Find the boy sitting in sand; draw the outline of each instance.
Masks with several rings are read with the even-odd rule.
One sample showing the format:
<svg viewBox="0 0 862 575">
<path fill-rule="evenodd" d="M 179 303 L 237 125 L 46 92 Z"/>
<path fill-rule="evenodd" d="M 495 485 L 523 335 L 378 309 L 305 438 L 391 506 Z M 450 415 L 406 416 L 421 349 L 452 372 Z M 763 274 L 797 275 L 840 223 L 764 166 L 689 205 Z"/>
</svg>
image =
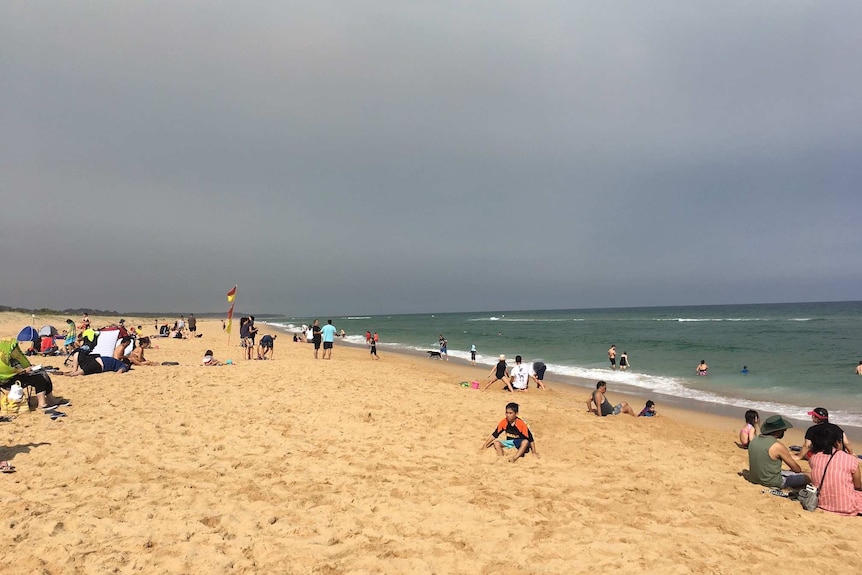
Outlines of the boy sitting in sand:
<svg viewBox="0 0 862 575">
<path fill-rule="evenodd" d="M 505 417 L 499 423 L 483 444 L 480 451 L 493 445 L 499 457 L 504 456 L 503 448 L 517 448 L 516 454 L 508 460 L 513 462 L 522 457 L 530 450 L 539 458 L 534 438 L 529 427 L 526 422 L 518 417 L 519 405 L 515 403 L 507 403 L 505 410 Z M 504 431 L 506 435 L 506 440 L 497 439 Z"/>
<path fill-rule="evenodd" d="M 204 366 L 220 366 L 224 364 L 222 362 L 213 357 L 213 350 L 206 350 L 205 354 L 203 358 L 202 362 Z"/>
</svg>

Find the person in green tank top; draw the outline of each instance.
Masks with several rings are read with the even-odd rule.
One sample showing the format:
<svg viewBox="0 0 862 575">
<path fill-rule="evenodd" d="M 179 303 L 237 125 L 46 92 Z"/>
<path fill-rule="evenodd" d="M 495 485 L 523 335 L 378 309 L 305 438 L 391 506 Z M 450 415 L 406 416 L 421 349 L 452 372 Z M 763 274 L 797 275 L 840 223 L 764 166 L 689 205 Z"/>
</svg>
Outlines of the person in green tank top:
<svg viewBox="0 0 862 575">
<path fill-rule="evenodd" d="M 750 474 L 748 479 L 753 483 L 773 488 L 801 488 L 810 482 L 809 476 L 803 473 L 801 468 L 788 449 L 780 440 L 784 435 L 786 430 L 792 427 L 792 424 L 780 415 L 772 415 L 763 423 L 760 434 L 751 440 L 748 449 Z M 791 471 L 782 471 L 782 462 L 786 463 Z"/>
</svg>

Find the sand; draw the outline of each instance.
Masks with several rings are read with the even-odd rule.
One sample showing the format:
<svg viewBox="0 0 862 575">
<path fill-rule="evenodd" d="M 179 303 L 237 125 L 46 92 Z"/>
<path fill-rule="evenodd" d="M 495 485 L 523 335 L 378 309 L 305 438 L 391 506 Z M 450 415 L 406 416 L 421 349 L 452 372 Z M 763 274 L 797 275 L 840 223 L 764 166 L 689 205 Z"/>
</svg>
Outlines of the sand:
<svg viewBox="0 0 862 575">
<path fill-rule="evenodd" d="M 199 340 L 157 339 L 147 359 L 180 362 L 179 366 L 138 367 L 129 373 L 53 378 L 57 395 L 73 400 L 65 418 L 54 421 L 39 412 L 23 413 L 11 423 L 0 424 L 0 459 L 11 459 L 18 473 L 0 476 L 3 499 L 0 573 L 420 573 L 757 573 L 802 569 L 810 573 L 854 573 L 862 563 L 862 519 L 807 512 L 797 503 L 766 494 L 737 475 L 747 467 L 747 455 L 732 442 L 743 421 L 661 408 L 659 418 L 598 417 L 585 413 L 583 391 L 548 381 L 552 389 L 513 395 L 495 388 L 483 393 L 458 385 L 484 376 L 486 370 L 390 353 L 382 346 L 378 363 L 366 351 L 337 344 L 331 361 L 313 360 L 311 346 L 277 338 L 273 361 L 244 361 L 235 335 L 229 347 L 219 321 L 198 321 Z M 530 455 L 514 464 L 478 448 L 514 398 L 536 435 L 541 458 Z M 13 337 L 29 317 L 0 313 L 0 334 Z M 203 367 L 199 361 L 208 347 L 233 366 Z M 803 430 L 794 429 L 785 442 L 800 443 Z M 38 323 L 62 324 L 64 318 L 39 318 Z M 61 366 L 62 357 L 39 361 Z M 140 322 L 152 333 L 152 319 Z M 644 398 L 631 400 L 639 411 Z M 621 398 L 610 388 L 610 400 Z"/>
</svg>

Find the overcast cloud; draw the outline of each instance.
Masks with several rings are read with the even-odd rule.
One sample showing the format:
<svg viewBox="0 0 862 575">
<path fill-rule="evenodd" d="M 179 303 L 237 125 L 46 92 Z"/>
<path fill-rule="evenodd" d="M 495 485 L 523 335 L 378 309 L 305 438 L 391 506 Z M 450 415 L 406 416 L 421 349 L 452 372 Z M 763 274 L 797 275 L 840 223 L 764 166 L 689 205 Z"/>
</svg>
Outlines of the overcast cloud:
<svg viewBox="0 0 862 575">
<path fill-rule="evenodd" d="M 229 288 L 239 283 L 238 308 L 247 313 L 362 314 L 860 299 L 862 283 L 862 33 L 862 2 L 759 1 L 693 2 L 214 2 L 201 2 L 3 2 L 0 9 L 0 235 L 4 249 L 0 304 L 25 307 L 88 307 L 126 311 L 219 311 Z"/>
</svg>

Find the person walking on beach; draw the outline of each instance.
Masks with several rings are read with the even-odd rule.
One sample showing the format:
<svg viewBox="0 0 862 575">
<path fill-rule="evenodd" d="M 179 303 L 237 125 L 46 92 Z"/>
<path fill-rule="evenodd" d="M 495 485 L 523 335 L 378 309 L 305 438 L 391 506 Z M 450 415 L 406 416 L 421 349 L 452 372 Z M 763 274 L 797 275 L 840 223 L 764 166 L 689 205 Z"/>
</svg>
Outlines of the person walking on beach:
<svg viewBox="0 0 862 575">
<path fill-rule="evenodd" d="M 438 340 L 440 348 L 440 353 L 441 357 L 445 357 L 445 360 L 448 361 L 448 343 L 446 339 L 440 334 Z"/>
<path fill-rule="evenodd" d="M 803 473 L 801 468 L 787 447 L 780 440 L 784 435 L 786 430 L 794 426 L 780 415 L 773 415 L 766 419 L 761 428 L 761 432 L 750 442 L 748 450 L 749 462 L 749 482 L 772 488 L 801 488 L 811 481 L 809 476 Z M 790 471 L 782 471 L 782 461 L 789 467 Z"/>
<path fill-rule="evenodd" d="M 377 352 L 377 342 L 370 336 L 366 343 L 370 346 L 370 355 L 372 359 L 379 360 Z"/>
<path fill-rule="evenodd" d="M 190 314 L 187 321 L 188 325 L 188 330 L 193 336 L 196 332 L 196 319 L 194 315 L 195 314 Z"/>
<path fill-rule="evenodd" d="M 482 390 L 483 391 L 499 380 L 503 382 L 506 389 L 511 392 L 512 389 L 507 378 L 508 374 L 508 370 L 504 355 L 500 354 L 498 362 L 489 374 L 489 378 L 494 377 Z"/>
<path fill-rule="evenodd" d="M 627 402 L 622 402 L 612 407 L 606 396 L 607 384 L 603 380 L 596 383 L 596 389 L 592 394 L 588 406 L 588 410 L 594 413 L 598 416 L 604 417 L 610 415 L 617 415 L 621 413 L 625 413 L 636 417 L 637 415 Z M 594 403 L 595 409 L 593 407 Z"/>
<path fill-rule="evenodd" d="M 470 351 L 471 355 L 471 365 L 475 365 L 476 357 L 477 350 L 475 344 L 472 344 L 471 347 Z"/>
<path fill-rule="evenodd" d="M 702 360 L 698 366 L 696 368 L 696 372 L 698 376 L 706 376 L 709 368 L 705 361 L 706 360 Z"/>
<path fill-rule="evenodd" d="M 315 319 L 310 330 L 311 336 L 309 340 L 313 343 L 314 349 L 314 358 L 318 360 L 318 350 L 320 349 L 322 340 L 321 331 L 319 324 L 319 320 Z"/>
<path fill-rule="evenodd" d="M 626 351 L 624 351 L 620 357 L 619 366 L 620 371 L 625 371 L 630 365 Z"/>
<path fill-rule="evenodd" d="M 539 458 L 535 440 L 529 427 L 526 422 L 518 417 L 519 407 L 518 403 L 508 403 L 505 409 L 505 416 L 485 441 L 480 449 L 480 452 L 493 445 L 498 455 L 503 457 L 505 448 L 513 448 L 517 450 L 516 454 L 508 460 L 512 463 L 524 456 L 527 452 L 531 451 Z M 505 432 L 507 438 L 501 441 L 498 437 Z"/>
<path fill-rule="evenodd" d="M 336 328 L 332 325 L 332 321 L 330 318 L 327 323 L 321 330 L 323 345 L 323 359 L 330 360 L 334 342 L 334 338 L 338 332 Z"/>
<path fill-rule="evenodd" d="M 616 350 L 615 345 L 611 345 L 608 351 L 608 359 L 610 363 L 612 371 L 616 369 Z"/>
</svg>

